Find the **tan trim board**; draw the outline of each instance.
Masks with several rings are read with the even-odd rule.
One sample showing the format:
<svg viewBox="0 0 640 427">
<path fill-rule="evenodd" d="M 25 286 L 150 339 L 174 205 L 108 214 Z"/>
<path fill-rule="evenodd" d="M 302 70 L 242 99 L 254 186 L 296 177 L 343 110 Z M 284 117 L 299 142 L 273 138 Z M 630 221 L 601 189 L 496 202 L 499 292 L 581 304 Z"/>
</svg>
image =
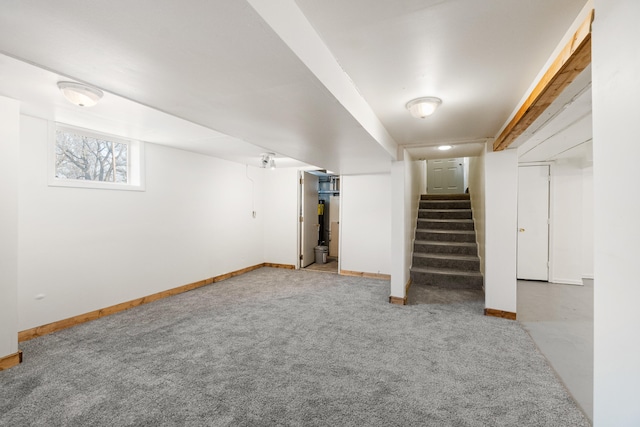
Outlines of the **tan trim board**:
<svg viewBox="0 0 640 427">
<path fill-rule="evenodd" d="M 259 264 L 242 269 L 238 270 L 211 278 L 213 284 L 236 276 L 264 267 L 264 263 L 260 264 Z"/>
<path fill-rule="evenodd" d="M 409 289 L 412 284 L 412 278 L 409 278 L 409 279 L 405 285 L 405 297 L 403 298 L 392 296 L 389 297 L 389 302 L 392 304 L 407 305 L 408 303 L 408 293 Z"/>
<path fill-rule="evenodd" d="M 509 147 L 546 109 L 560 94 L 591 62 L 591 24 L 594 18 L 594 10 L 591 11 L 570 40 L 553 62 L 519 109 L 513 118 L 494 142 L 493 151 L 500 151 Z"/>
<path fill-rule="evenodd" d="M 516 320 L 516 313 L 512 312 L 505 311 L 493 309 L 485 308 L 484 313 L 486 316 L 497 317 L 506 319 L 511 320 Z"/>
<path fill-rule="evenodd" d="M 21 350 L 17 351 L 19 352 L 9 355 L 0 358 L 0 371 L 8 369 L 22 363 L 23 358 L 23 354 Z"/>
<path fill-rule="evenodd" d="M 19 332 L 18 337 L 19 342 L 25 341 L 70 327 L 116 313 L 145 304 L 192 290 L 255 270 L 264 266 L 264 264 L 259 264 L 239 270 L 181 286 L 122 303 L 86 313 Z"/>
<path fill-rule="evenodd" d="M 266 267 L 276 268 L 287 269 L 295 269 L 295 265 L 286 264 L 270 263 L 264 263 L 263 266 Z"/>
<path fill-rule="evenodd" d="M 405 286 L 405 299 L 408 294 L 408 292 L 412 284 L 412 277 L 411 279 L 410 277 Z"/>
<path fill-rule="evenodd" d="M 407 305 L 407 297 L 403 298 L 392 296 L 390 296 L 389 299 L 389 303 L 399 305 Z"/>
<path fill-rule="evenodd" d="M 390 280 L 391 276 L 388 274 L 370 273 L 345 270 L 340 270 L 340 275 L 359 277 L 373 278 L 376 279 Z"/>
</svg>

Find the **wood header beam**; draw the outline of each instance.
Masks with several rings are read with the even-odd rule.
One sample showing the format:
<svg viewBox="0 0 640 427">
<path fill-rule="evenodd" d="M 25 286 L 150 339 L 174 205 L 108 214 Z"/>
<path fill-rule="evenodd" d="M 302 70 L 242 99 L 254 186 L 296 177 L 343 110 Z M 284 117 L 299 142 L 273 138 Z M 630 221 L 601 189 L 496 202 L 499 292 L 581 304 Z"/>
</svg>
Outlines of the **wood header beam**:
<svg viewBox="0 0 640 427">
<path fill-rule="evenodd" d="M 594 18 L 594 9 L 588 15 L 574 34 L 571 40 L 561 51 L 519 109 L 513 118 L 494 142 L 493 151 L 500 151 L 509 147 L 549 106 L 559 95 L 591 62 L 591 25 Z"/>
</svg>

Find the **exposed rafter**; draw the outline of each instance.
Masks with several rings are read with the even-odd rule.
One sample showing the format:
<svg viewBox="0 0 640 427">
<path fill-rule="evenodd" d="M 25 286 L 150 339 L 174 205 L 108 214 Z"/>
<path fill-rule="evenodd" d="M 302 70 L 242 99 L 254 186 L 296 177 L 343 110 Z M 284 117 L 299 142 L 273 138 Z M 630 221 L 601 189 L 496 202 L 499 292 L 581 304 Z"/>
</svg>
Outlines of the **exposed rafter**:
<svg viewBox="0 0 640 427">
<path fill-rule="evenodd" d="M 494 142 L 493 151 L 502 151 L 510 146 L 545 110 L 558 96 L 591 62 L 591 25 L 595 12 L 591 10 L 570 41 L 563 49 L 534 88 L 513 118 Z"/>
</svg>

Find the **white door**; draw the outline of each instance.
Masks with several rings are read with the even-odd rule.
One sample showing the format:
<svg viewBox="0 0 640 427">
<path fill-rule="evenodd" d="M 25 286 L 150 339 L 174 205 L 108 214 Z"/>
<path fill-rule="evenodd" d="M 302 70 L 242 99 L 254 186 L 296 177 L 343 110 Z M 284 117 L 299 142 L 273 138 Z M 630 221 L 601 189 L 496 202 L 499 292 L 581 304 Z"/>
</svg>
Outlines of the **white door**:
<svg viewBox="0 0 640 427">
<path fill-rule="evenodd" d="M 427 160 L 427 194 L 459 194 L 465 192 L 464 185 L 464 158 L 454 158 L 450 159 Z"/>
<path fill-rule="evenodd" d="M 525 280 L 535 280 L 548 281 L 549 241 L 549 165 L 519 167 L 518 188 L 517 278 Z"/>
<path fill-rule="evenodd" d="M 315 248 L 318 244 L 319 231 L 318 212 L 318 177 L 307 172 L 303 172 L 301 176 L 301 265 L 302 269 L 315 261 Z"/>
<path fill-rule="evenodd" d="M 340 196 L 330 196 L 329 211 L 329 221 L 330 225 L 329 232 L 329 256 L 334 257 L 338 257 L 339 245 L 339 220 Z"/>
</svg>

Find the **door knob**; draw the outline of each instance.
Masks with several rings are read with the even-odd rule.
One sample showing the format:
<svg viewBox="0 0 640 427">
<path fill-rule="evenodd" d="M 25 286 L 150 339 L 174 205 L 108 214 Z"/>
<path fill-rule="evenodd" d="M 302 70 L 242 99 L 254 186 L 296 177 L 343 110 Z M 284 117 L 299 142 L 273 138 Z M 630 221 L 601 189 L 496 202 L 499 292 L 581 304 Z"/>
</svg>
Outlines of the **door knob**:
<svg viewBox="0 0 640 427">
<path fill-rule="evenodd" d="M 525 232 L 525 229 L 523 228 L 519 228 L 519 232 Z"/>
</svg>

